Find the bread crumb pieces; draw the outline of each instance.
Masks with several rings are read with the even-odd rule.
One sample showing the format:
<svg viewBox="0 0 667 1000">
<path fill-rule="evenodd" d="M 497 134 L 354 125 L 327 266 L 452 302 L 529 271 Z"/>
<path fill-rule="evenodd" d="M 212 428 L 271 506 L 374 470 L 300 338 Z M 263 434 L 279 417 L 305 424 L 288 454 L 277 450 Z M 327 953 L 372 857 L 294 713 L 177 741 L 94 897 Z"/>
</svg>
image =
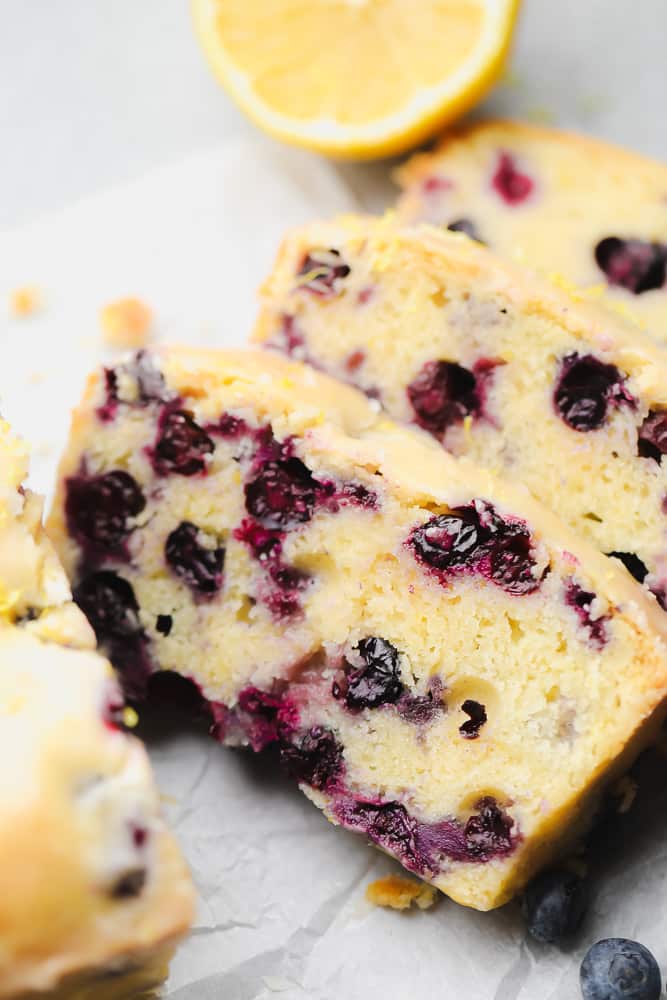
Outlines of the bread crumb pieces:
<svg viewBox="0 0 667 1000">
<path fill-rule="evenodd" d="M 408 909 L 414 902 L 419 909 L 426 910 L 435 904 L 437 892 L 433 887 L 423 882 L 417 882 L 398 875 L 392 875 L 379 879 L 369 884 L 366 889 L 366 897 L 369 902 L 376 906 L 402 910 Z"/>
<path fill-rule="evenodd" d="M 32 315 L 40 309 L 42 305 L 42 299 L 39 290 L 33 286 L 22 286 L 11 291 L 9 299 L 9 306 L 10 314 L 16 318 L 23 318 Z"/>
<path fill-rule="evenodd" d="M 145 346 L 150 337 L 153 318 L 152 310 L 138 298 L 127 297 L 107 304 L 101 309 L 99 318 L 104 341 L 108 346 L 122 348 L 139 348 Z"/>
</svg>

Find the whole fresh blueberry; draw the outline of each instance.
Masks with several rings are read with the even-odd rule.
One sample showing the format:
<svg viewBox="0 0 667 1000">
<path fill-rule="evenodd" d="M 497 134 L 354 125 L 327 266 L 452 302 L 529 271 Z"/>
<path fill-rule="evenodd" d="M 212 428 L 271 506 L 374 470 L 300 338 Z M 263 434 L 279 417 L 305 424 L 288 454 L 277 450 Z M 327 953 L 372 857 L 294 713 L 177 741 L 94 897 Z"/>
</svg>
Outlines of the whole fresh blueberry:
<svg viewBox="0 0 667 1000">
<path fill-rule="evenodd" d="M 539 942 L 550 944 L 557 944 L 577 929 L 583 917 L 587 903 L 585 882 L 573 873 L 565 870 L 554 869 L 541 874 L 527 887 L 522 902 L 522 909 L 530 935 Z"/>
<path fill-rule="evenodd" d="M 589 949 L 581 965 L 580 980 L 584 1000 L 659 1000 L 661 992 L 661 977 L 658 965 L 652 954 L 641 943 L 621 938 L 612 938 L 599 941 Z"/>
</svg>

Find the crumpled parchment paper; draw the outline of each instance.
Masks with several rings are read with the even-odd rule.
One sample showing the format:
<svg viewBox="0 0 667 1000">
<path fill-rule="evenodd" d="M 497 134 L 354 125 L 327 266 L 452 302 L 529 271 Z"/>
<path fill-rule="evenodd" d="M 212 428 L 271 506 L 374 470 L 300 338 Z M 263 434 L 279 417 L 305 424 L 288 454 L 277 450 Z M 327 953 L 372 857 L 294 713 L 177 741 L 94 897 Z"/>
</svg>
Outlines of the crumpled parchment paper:
<svg viewBox="0 0 667 1000">
<path fill-rule="evenodd" d="M 632 811 L 598 835 L 590 917 L 572 951 L 544 948 L 526 939 L 517 905 L 481 915 L 442 899 L 431 911 L 401 914 L 372 908 L 363 898 L 366 884 L 398 867 L 355 835 L 334 828 L 279 773 L 275 762 L 219 747 L 178 718 L 153 718 L 149 711 L 145 728 L 169 820 L 189 859 L 201 899 L 196 925 L 174 960 L 166 993 L 170 1000 L 300 1000 L 410 1000 L 440 998 L 475 1000 L 566 1000 L 578 997 L 578 966 L 586 945 L 601 936 L 634 936 L 653 949 L 664 969 L 667 963 L 667 848 L 664 836 L 667 800 L 658 757 Z M 229 145 L 152 174 L 128 186 L 85 202 L 19 231 L 0 234 L 0 301 L 17 285 L 36 284 L 43 293 L 44 311 L 30 319 L 1 321 L 0 395 L 3 412 L 35 447 L 31 485 L 48 493 L 73 406 L 89 368 L 112 356 L 103 350 L 96 317 L 100 306 L 111 299 L 135 293 L 156 310 L 157 341 L 179 340 L 195 344 L 242 345 L 253 322 L 256 286 L 268 270 L 284 228 L 307 219 L 357 207 L 356 198 L 334 167 L 308 154 L 289 151 L 259 140 Z"/>
</svg>

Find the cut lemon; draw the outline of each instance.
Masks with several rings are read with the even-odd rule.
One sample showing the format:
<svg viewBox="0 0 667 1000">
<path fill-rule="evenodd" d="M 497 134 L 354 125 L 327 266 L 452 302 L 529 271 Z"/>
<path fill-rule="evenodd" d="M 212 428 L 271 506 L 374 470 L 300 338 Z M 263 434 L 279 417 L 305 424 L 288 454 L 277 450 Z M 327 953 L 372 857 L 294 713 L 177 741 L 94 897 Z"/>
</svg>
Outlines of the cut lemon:
<svg viewBox="0 0 667 1000">
<path fill-rule="evenodd" d="M 520 0 L 191 0 L 197 32 L 215 73 L 237 102 L 258 125 L 283 140 L 337 156 L 367 158 L 400 152 L 424 139 L 472 106 L 487 92 L 503 67 Z"/>
</svg>

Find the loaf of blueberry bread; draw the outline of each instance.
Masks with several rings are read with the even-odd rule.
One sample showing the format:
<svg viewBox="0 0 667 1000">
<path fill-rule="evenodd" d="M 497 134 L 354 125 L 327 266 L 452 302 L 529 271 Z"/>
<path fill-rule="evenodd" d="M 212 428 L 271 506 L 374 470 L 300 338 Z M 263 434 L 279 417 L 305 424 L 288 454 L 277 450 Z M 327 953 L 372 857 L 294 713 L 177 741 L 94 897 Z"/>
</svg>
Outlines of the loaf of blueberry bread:
<svg viewBox="0 0 667 1000">
<path fill-rule="evenodd" d="M 467 456 L 501 474 L 522 481 L 574 529 L 606 553 L 615 555 L 663 604 L 667 604 L 667 430 L 667 352 L 613 312 L 578 298 L 493 254 L 464 237 L 428 226 L 404 226 L 394 220 L 351 217 L 334 222 L 303 227 L 286 238 L 273 272 L 264 285 L 256 338 L 267 346 L 300 359 L 358 387 L 381 404 L 394 419 L 419 425 L 455 454 Z"/>
<path fill-rule="evenodd" d="M 151 356 L 141 354 L 93 376 L 75 413 L 49 529 L 73 582 L 75 596 L 132 694 L 141 695 L 155 671 L 172 671 L 195 682 L 218 740 L 259 750 L 276 743 L 285 766 L 330 820 L 364 836 L 457 901 L 483 910 L 506 901 L 542 866 L 572 845 L 590 821 L 605 783 L 627 766 L 660 725 L 667 686 L 664 614 L 622 566 L 581 541 L 519 486 L 509 487 L 465 460 L 454 459 L 425 433 L 393 424 L 358 391 L 274 354 L 174 350 Z"/>
<path fill-rule="evenodd" d="M 400 168 L 396 176 L 404 191 L 398 206 L 399 217 L 406 222 L 424 221 L 467 234 L 502 255 L 547 272 L 556 272 L 579 286 L 601 286 L 608 298 L 633 315 L 659 342 L 667 343 L 667 288 L 665 284 L 667 261 L 667 166 L 593 139 L 556 130 L 503 121 L 478 123 L 446 135 L 433 152 L 416 155 Z"/>
<path fill-rule="evenodd" d="M 4 423 L 0 423 L 0 745 L 4 762 L 0 784 L 0 995 L 13 1000 L 47 995 L 70 1000 L 126 998 L 162 982 L 171 953 L 192 919 L 193 893 L 186 867 L 160 816 L 158 798 L 142 745 L 123 730 L 123 698 L 108 661 L 95 652 L 93 631 L 71 598 L 68 582 L 41 527 L 41 501 L 21 486 L 27 471 L 26 450 Z"/>
</svg>

